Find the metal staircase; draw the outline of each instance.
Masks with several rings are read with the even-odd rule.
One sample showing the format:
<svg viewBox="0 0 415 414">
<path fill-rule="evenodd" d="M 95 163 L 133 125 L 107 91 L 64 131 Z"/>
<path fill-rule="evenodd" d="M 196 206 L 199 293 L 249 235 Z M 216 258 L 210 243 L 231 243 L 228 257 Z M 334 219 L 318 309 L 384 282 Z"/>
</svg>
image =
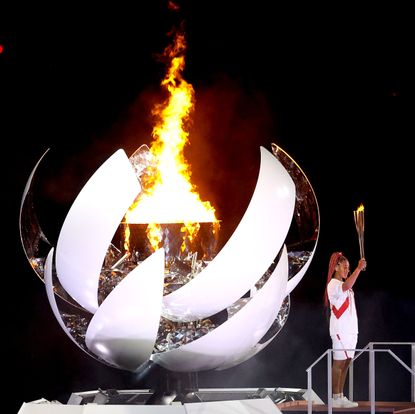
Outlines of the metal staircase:
<svg viewBox="0 0 415 414">
<path fill-rule="evenodd" d="M 368 380 L 370 406 L 371 414 L 375 414 L 375 406 L 376 402 L 375 391 L 375 374 L 376 370 L 375 363 L 375 353 L 385 353 L 391 355 L 403 367 L 411 374 L 411 401 L 415 403 L 415 342 L 370 342 L 362 349 L 346 349 L 346 351 L 354 351 L 358 352 L 352 360 L 349 369 L 349 398 L 353 401 L 353 395 L 354 379 L 353 370 L 354 362 L 364 353 L 369 353 L 369 365 L 368 370 L 369 382 Z M 332 370 L 332 353 L 338 349 L 327 349 L 315 362 L 306 369 L 307 375 L 307 387 L 309 392 L 311 392 L 312 386 L 312 368 L 325 357 L 327 361 L 327 397 L 328 413 L 332 414 Z M 406 364 L 393 352 L 387 347 L 396 345 L 411 346 L 411 368 Z M 307 410 L 309 414 L 312 414 L 312 400 L 308 399 Z M 380 349 L 375 349 L 380 345 L 384 347 Z"/>
</svg>

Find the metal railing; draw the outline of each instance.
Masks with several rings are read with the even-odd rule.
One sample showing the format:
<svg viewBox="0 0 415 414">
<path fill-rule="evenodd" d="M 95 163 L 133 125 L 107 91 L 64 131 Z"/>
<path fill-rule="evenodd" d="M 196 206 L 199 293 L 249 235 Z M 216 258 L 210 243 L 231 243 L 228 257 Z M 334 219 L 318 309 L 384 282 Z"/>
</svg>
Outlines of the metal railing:
<svg viewBox="0 0 415 414">
<path fill-rule="evenodd" d="M 410 372 L 411 376 L 411 398 L 412 402 L 415 402 L 415 343 L 411 342 L 392 342 L 388 343 L 384 342 L 371 342 L 362 349 L 340 349 L 342 351 L 360 351 L 352 360 L 349 369 L 349 396 L 352 401 L 353 399 L 353 363 L 362 353 L 367 352 L 369 353 L 369 395 L 371 414 L 375 414 L 375 353 L 378 352 L 388 353 L 400 363 L 404 368 Z M 326 356 L 327 358 L 327 397 L 328 413 L 332 414 L 332 355 L 333 351 L 338 351 L 339 349 L 327 349 L 313 364 L 306 369 L 307 375 L 307 380 L 308 396 L 311 396 L 312 382 L 312 368 Z M 411 368 L 407 365 L 389 349 L 374 349 L 375 345 L 411 345 Z M 308 414 L 312 414 L 312 399 L 308 397 Z"/>
<path fill-rule="evenodd" d="M 391 352 L 390 353 L 395 359 L 411 373 L 411 401 L 415 403 L 415 376 L 413 373 L 415 370 L 415 343 L 409 342 L 369 342 L 363 349 L 364 351 L 374 349 L 374 346 L 381 345 L 386 346 L 407 345 L 411 346 L 411 369 L 399 358 L 395 354 Z M 358 359 L 363 352 L 359 352 L 352 360 L 349 369 L 349 395 L 350 399 L 353 399 L 354 384 L 353 367 L 354 362 Z M 369 353 L 369 385 L 371 382 L 371 375 L 375 376 L 375 370 L 374 361 L 371 360 L 371 357 L 373 357 L 373 353 Z M 369 396 L 375 391 L 369 388 Z M 373 366 L 372 370 L 370 367 Z"/>
</svg>

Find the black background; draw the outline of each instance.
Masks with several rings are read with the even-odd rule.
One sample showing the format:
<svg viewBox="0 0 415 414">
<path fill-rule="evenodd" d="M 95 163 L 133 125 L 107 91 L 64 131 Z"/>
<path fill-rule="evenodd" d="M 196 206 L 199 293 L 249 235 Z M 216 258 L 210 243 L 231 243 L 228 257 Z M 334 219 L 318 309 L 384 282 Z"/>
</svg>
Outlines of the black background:
<svg viewBox="0 0 415 414">
<path fill-rule="evenodd" d="M 233 369 L 198 373 L 199 387 L 307 387 L 306 368 L 331 345 L 322 305 L 328 260 L 332 251 L 343 250 L 355 267 L 359 252 L 352 212 L 363 202 L 366 215 L 365 245 L 368 267 L 355 286 L 360 322 L 359 347 L 371 341 L 414 341 L 413 253 L 412 192 L 413 95 L 409 87 L 411 36 L 408 11 L 393 3 L 374 7 L 301 5 L 286 6 L 261 0 L 248 4 L 214 1 L 180 2 L 180 10 L 172 13 L 165 2 L 141 2 L 137 5 L 57 6 L 29 5 L 3 8 L 0 18 L 1 117 L 3 234 L 2 253 L 3 333 L 3 371 L 7 384 L 3 397 L 15 412 L 22 404 L 42 397 L 66 402 L 71 392 L 104 388 L 130 389 L 154 386 L 167 372 L 156 367 L 141 381 L 132 375 L 100 364 L 77 349 L 59 327 L 49 307 L 43 285 L 30 268 L 20 243 L 18 224 L 20 201 L 29 173 L 45 150 L 51 148 L 38 191 L 40 223 L 51 240 L 55 240 L 66 211 L 81 187 L 102 162 L 120 147 L 130 154 L 142 143 L 150 143 L 152 106 L 162 98 L 159 85 L 165 68 L 157 57 L 170 42 L 169 31 L 183 21 L 188 44 L 184 77 L 196 90 L 196 103 L 187 155 L 202 198 L 211 200 L 223 224 L 221 238 L 229 237 L 246 208 L 255 185 L 259 163 L 259 146 L 276 142 L 297 161 L 313 185 L 319 203 L 321 226 L 316 255 L 305 277 L 292 294 L 289 320 L 277 338 L 257 356 Z M 390 357 L 378 355 L 377 400 L 410 400 L 410 375 Z M 361 357 L 354 398 L 367 401 L 367 357 Z M 325 365 L 321 362 L 315 372 L 314 390 L 325 399 Z M 409 364 L 409 347 L 392 347 Z"/>
</svg>

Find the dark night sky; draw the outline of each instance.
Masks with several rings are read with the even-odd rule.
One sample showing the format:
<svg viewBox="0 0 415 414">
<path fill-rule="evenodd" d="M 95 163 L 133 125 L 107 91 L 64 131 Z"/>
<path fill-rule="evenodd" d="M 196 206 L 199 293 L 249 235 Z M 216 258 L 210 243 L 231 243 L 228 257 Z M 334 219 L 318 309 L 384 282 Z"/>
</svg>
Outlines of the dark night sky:
<svg viewBox="0 0 415 414">
<path fill-rule="evenodd" d="M 408 85 L 411 35 L 407 12 L 396 5 L 372 8 L 300 6 L 289 8 L 261 0 L 252 3 L 211 1 L 181 2 L 181 11 L 174 13 L 168 10 L 165 2 L 147 2 L 138 9 L 124 5 L 91 8 L 26 6 L 25 10 L 3 8 L 0 18 L 0 97 L 0 132 L 4 156 L 2 203 L 7 215 L 3 252 L 3 293 L 11 299 L 5 301 L 3 334 L 8 401 L 15 412 L 23 402 L 41 398 L 66 400 L 72 391 L 115 388 L 130 389 L 153 385 L 164 373 L 157 368 L 141 383 L 127 373 L 104 366 L 79 351 L 60 329 L 48 305 L 42 282 L 36 277 L 27 262 L 19 240 L 18 219 L 21 195 L 30 172 L 45 149 L 51 148 L 44 185 L 39 191 L 42 225 L 53 239 L 74 196 L 97 167 L 119 147 L 131 154 L 141 143 L 149 143 L 152 121 L 149 115 L 152 105 L 161 98 L 159 84 L 165 69 L 156 57 L 169 42 L 168 31 L 183 20 L 188 42 L 185 77 L 196 90 L 196 105 L 187 155 L 201 194 L 215 205 L 224 225 L 224 237 L 229 236 L 245 210 L 255 184 L 259 161 L 259 146 L 276 142 L 298 162 L 315 189 L 320 209 L 321 229 L 316 255 L 304 279 L 291 295 L 292 309 L 287 323 L 277 339 L 256 357 L 230 370 L 199 373 L 199 387 L 306 387 L 306 368 L 330 346 L 321 303 L 330 252 L 341 249 L 355 266 L 358 258 L 358 243 L 352 213 L 361 202 L 365 205 L 367 271 L 359 279 L 355 287 L 360 317 L 360 347 L 371 341 L 415 341 L 414 322 L 415 310 L 410 259 L 413 231 L 411 198 L 412 184 L 412 158 L 407 146 L 413 136 L 412 94 Z M 381 358 L 377 392 L 381 400 L 410 398 L 409 377 L 391 361 Z M 316 385 L 316 392 L 323 397 L 325 372 L 322 366 Z M 357 399 L 367 399 L 365 379 L 358 386 Z M 366 364 L 361 362 L 361 377 L 367 379 Z M 398 347 L 397 351 L 409 363 L 409 356 Z"/>
</svg>

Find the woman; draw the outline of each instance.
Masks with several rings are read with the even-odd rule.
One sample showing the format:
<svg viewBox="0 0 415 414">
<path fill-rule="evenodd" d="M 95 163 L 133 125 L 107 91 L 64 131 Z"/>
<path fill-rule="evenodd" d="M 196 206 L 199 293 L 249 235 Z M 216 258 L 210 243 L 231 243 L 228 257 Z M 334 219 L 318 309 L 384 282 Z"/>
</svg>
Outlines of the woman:
<svg viewBox="0 0 415 414">
<path fill-rule="evenodd" d="M 360 259 L 356 268 L 350 276 L 350 267 L 348 259 L 340 252 L 336 252 L 331 255 L 328 269 L 327 284 L 325 295 L 325 306 L 330 308 L 331 313 L 330 318 L 330 334 L 332 341 L 333 354 L 332 377 L 333 407 L 339 407 L 346 408 L 357 407 L 358 403 L 349 400 L 343 394 L 343 390 L 347 373 L 351 360 L 354 356 L 354 351 L 349 351 L 356 348 L 358 332 L 358 321 L 355 304 L 354 295 L 352 288 L 362 270 L 366 269 L 366 261 L 364 258 Z"/>
</svg>

